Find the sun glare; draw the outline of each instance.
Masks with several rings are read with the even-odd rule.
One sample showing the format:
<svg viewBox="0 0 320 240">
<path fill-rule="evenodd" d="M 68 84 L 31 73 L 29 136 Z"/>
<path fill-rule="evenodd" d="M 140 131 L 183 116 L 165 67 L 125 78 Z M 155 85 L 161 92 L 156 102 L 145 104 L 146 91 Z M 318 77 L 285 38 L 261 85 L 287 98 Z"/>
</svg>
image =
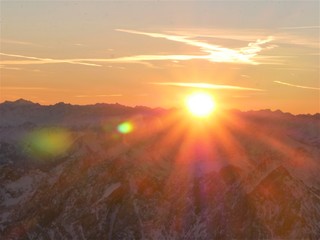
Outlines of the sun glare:
<svg viewBox="0 0 320 240">
<path fill-rule="evenodd" d="M 205 117 L 211 114 L 215 109 L 216 105 L 214 100 L 211 95 L 202 92 L 198 92 L 192 94 L 188 96 L 186 100 L 186 104 L 187 108 L 192 115 L 199 117 Z"/>
</svg>

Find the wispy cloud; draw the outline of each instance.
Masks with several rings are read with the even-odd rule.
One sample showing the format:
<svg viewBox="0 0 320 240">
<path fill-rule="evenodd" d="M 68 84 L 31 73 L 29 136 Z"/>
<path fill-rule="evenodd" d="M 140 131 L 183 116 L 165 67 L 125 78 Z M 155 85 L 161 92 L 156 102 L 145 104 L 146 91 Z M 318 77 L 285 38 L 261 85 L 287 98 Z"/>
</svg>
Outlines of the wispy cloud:
<svg viewBox="0 0 320 240">
<path fill-rule="evenodd" d="M 120 66 L 115 66 L 109 65 L 106 67 L 110 68 L 114 68 L 123 70 L 127 68 Z"/>
<path fill-rule="evenodd" d="M 81 98 L 96 97 L 121 97 L 124 95 L 120 94 L 103 94 L 99 95 L 77 95 L 74 97 Z"/>
<path fill-rule="evenodd" d="M 1 66 L 8 65 L 26 65 L 49 64 L 56 64 L 60 63 L 74 64 L 99 67 L 103 66 L 95 63 L 137 63 L 145 65 L 150 67 L 154 66 L 152 64 L 145 62 L 140 62 L 146 59 L 146 57 L 144 56 L 125 57 L 105 59 L 101 58 L 88 58 L 66 59 L 60 59 L 44 58 L 40 58 L 38 57 L 21 55 L 5 53 L 0 53 L 0 55 L 10 57 L 28 59 L 30 60 L 4 60 L 0 61 Z M 164 60 L 164 58 L 159 57 L 159 60 Z M 88 63 L 90 62 L 96 62 L 94 63 Z M 155 58 L 157 57 L 152 57 Z"/>
<path fill-rule="evenodd" d="M 305 68 L 301 67 L 279 67 L 275 68 L 272 69 L 276 70 L 283 70 L 288 71 L 286 70 L 297 71 L 307 71 L 305 72 L 314 71 L 319 71 L 319 68 L 309 68 L 303 67 Z"/>
<path fill-rule="evenodd" d="M 133 96 L 142 97 L 146 97 L 150 95 L 151 94 L 145 93 L 140 93 L 142 94 L 137 94 Z"/>
<path fill-rule="evenodd" d="M 204 89 L 208 89 L 227 90 L 233 90 L 252 91 L 266 91 L 262 89 L 243 87 L 239 86 L 227 85 L 223 85 L 207 83 L 198 83 L 176 82 L 152 82 L 149 84 L 158 85 L 170 86 L 183 87 L 197 88 Z"/>
<path fill-rule="evenodd" d="M 320 26 L 294 26 L 292 27 L 283 27 L 279 29 L 283 29 L 290 30 L 307 29 L 315 29 L 320 28 Z"/>
<path fill-rule="evenodd" d="M 297 85 L 284 82 L 278 81 L 272 81 L 279 84 L 280 84 L 289 86 L 299 88 L 307 89 L 316 90 L 320 90 L 320 88 L 305 86 Z"/>
<path fill-rule="evenodd" d="M 64 89 L 49 88 L 45 87 L 24 87 L 8 86 L 1 86 L 1 89 L 6 90 L 16 90 L 14 91 L 19 90 L 23 91 L 30 90 L 45 91 L 54 92 L 70 92 L 70 90 Z"/>
<path fill-rule="evenodd" d="M 8 67 L 0 65 L 0 69 L 12 70 L 16 70 L 17 71 L 24 70 L 22 68 L 12 67 Z"/>
<path fill-rule="evenodd" d="M 265 39 L 258 39 L 254 42 L 249 43 L 248 46 L 243 47 L 238 49 L 234 49 L 223 47 L 194 39 L 189 36 L 185 35 L 175 35 L 159 33 L 151 33 L 132 30 L 120 29 L 115 29 L 118 31 L 134 34 L 144 35 L 155 38 L 162 38 L 171 41 L 180 42 L 192 46 L 199 48 L 200 52 L 206 55 L 143 55 L 132 57 L 131 58 L 138 61 L 149 60 L 187 60 L 198 59 L 207 60 L 213 62 L 235 63 L 252 64 L 258 64 L 264 61 L 258 61 L 254 58 L 258 55 L 258 53 L 265 49 L 269 49 L 274 47 L 274 45 L 264 47 L 262 46 L 274 40 L 272 36 L 270 36 Z"/>
<path fill-rule="evenodd" d="M 15 67 L 9 67 L 1 65 L 0 64 L 0 69 L 10 70 L 21 71 L 36 72 L 41 72 L 41 70 L 37 69 L 26 69 Z"/>
<path fill-rule="evenodd" d="M 250 78 L 250 76 L 248 75 L 242 74 L 241 77 L 246 78 Z"/>
<path fill-rule="evenodd" d="M 238 95 L 235 95 L 230 97 L 234 98 L 251 98 L 252 96 Z"/>
<path fill-rule="evenodd" d="M 238 42 L 239 44 L 244 43 L 254 42 L 258 39 L 268 39 L 268 36 L 272 36 L 272 44 L 268 44 L 264 49 L 268 49 L 276 47 L 282 47 L 282 44 L 299 45 L 304 47 L 313 48 L 319 49 L 319 41 L 316 37 L 304 35 L 303 32 L 298 30 L 317 30 L 318 26 L 293 26 L 291 27 L 278 28 L 278 31 L 267 29 L 206 29 L 197 28 L 181 29 L 177 29 L 167 32 L 171 34 L 182 35 L 188 36 L 190 38 L 201 38 L 212 39 L 219 42 L 228 41 Z M 265 58 L 264 61 L 265 64 Z"/>
<path fill-rule="evenodd" d="M 1 87 L 2 89 L 9 90 L 49 90 L 48 88 L 38 87 Z"/>
<path fill-rule="evenodd" d="M 0 42 L 3 43 L 11 44 L 24 45 L 38 45 L 30 42 L 22 41 L 7 39 L 0 39 Z"/>
<path fill-rule="evenodd" d="M 158 33 L 152 33 L 132 30 L 120 29 L 115 29 L 118 31 L 125 32 L 131 34 L 137 34 L 155 38 L 160 38 L 184 44 L 195 47 L 199 49 L 199 54 L 160 54 L 127 56 L 115 58 L 88 58 L 66 59 L 62 59 L 44 58 L 7 53 L 0 53 L 3 56 L 26 59 L 24 60 L 5 60 L 0 63 L 4 65 L 18 65 L 41 64 L 52 64 L 63 63 L 93 66 L 101 66 L 96 63 L 135 63 L 144 64 L 150 67 L 154 66 L 149 61 L 176 61 L 199 60 L 204 60 L 212 62 L 230 63 L 251 64 L 270 63 L 270 57 L 258 56 L 261 51 L 275 47 L 272 45 L 266 45 L 274 39 L 270 36 L 265 39 L 258 39 L 244 47 L 236 49 L 228 48 L 198 40 L 193 37 L 185 35 L 178 35 Z"/>
<path fill-rule="evenodd" d="M 72 45 L 76 46 L 80 46 L 78 47 L 85 46 L 84 44 L 80 43 L 76 43 Z"/>
<path fill-rule="evenodd" d="M 46 58 L 42 58 L 30 56 L 18 55 L 16 54 L 0 53 L 0 55 L 10 57 L 18 58 L 29 59 L 30 60 L 18 60 L 20 61 L 12 60 L 5 60 L 0 62 L 3 65 L 24 65 L 41 64 L 60 63 L 64 63 L 75 64 L 91 66 L 102 66 L 97 64 L 82 62 L 83 61 L 78 61 L 71 59 L 58 59 Z"/>
</svg>

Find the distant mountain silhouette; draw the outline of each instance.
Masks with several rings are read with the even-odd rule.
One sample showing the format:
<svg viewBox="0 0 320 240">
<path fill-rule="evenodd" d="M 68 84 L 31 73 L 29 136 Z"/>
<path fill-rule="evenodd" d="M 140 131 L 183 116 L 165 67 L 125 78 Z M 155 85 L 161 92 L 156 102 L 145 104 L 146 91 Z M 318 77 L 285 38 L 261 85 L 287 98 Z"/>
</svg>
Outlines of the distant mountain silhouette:
<svg viewBox="0 0 320 240">
<path fill-rule="evenodd" d="M 113 104 L 101 103 L 90 105 L 73 105 L 61 102 L 53 105 L 43 105 L 22 99 L 13 102 L 7 101 L 0 104 L 0 112 L 1 116 L 0 121 L 0 125 L 11 125 L 22 124 L 25 122 L 32 122 L 36 124 L 59 124 L 63 122 L 66 124 L 89 124 L 101 121 L 106 118 L 111 117 L 139 114 L 156 114 L 165 112 L 166 110 L 160 108 L 154 109 L 140 106 L 132 107 L 125 106 L 117 103 Z"/>
<path fill-rule="evenodd" d="M 2 106 L 26 106 L 39 105 L 38 103 L 34 103 L 31 101 L 27 100 L 20 98 L 22 99 L 19 99 L 15 101 L 6 101 L 0 104 Z"/>
<path fill-rule="evenodd" d="M 100 122 L 100 120 L 106 117 L 141 114 L 164 114 L 171 111 L 176 111 L 173 109 L 168 110 L 161 108 L 157 108 L 153 109 L 148 107 L 142 106 L 131 107 L 115 103 L 111 104 L 105 103 L 98 103 L 90 105 L 73 105 L 68 103 L 60 102 L 53 105 L 43 105 L 22 99 L 14 101 L 6 101 L 0 104 L 0 112 L 1 116 L 0 121 L 0 125 L 9 125 L 22 124 L 25 122 L 32 122 L 38 124 L 59 124 L 62 120 L 66 124 L 70 123 L 75 124 Z M 230 110 L 229 113 L 236 115 L 243 115 L 256 121 L 269 119 L 272 121 L 277 121 L 283 119 L 295 117 L 291 113 L 284 113 L 280 110 L 272 111 L 267 109 L 265 110 L 242 112 L 238 110 Z M 313 115 L 300 115 L 305 117 L 320 118 L 320 114 L 318 113 Z"/>
</svg>

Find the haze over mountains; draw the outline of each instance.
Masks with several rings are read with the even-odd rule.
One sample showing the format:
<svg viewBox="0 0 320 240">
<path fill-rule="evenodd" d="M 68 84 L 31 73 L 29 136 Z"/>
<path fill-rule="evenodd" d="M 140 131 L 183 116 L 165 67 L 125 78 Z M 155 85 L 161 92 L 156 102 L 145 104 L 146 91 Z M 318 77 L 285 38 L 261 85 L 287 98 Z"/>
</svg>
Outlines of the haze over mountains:
<svg viewBox="0 0 320 240">
<path fill-rule="evenodd" d="M 235 110 L 217 114 L 204 121 L 191 120 L 178 110 L 151 109 L 143 107 L 129 107 L 116 104 L 102 104 L 79 106 L 61 103 L 49 106 L 44 106 L 24 100 L 0 103 L 0 239 L 303 239 L 320 239 L 320 114 L 310 115 L 295 115 L 269 110 L 242 112 Z M 122 131 L 119 127 L 123 123 L 129 124 L 131 131 Z"/>
<path fill-rule="evenodd" d="M 0 109 L 2 116 L 0 119 L 0 125 L 10 125 L 21 124 L 27 122 L 44 125 L 54 124 L 69 125 L 67 124 L 74 125 L 88 123 L 98 123 L 105 120 L 106 117 L 117 116 L 128 116 L 137 113 L 142 113 L 147 111 L 152 112 L 161 111 L 161 109 L 150 109 L 142 106 L 130 107 L 118 104 L 110 104 L 98 103 L 94 105 L 83 105 L 85 106 L 67 104 L 62 102 L 52 105 L 46 106 L 23 99 L 18 100 L 13 102 L 7 101 L 1 104 L 0 105 Z"/>
</svg>

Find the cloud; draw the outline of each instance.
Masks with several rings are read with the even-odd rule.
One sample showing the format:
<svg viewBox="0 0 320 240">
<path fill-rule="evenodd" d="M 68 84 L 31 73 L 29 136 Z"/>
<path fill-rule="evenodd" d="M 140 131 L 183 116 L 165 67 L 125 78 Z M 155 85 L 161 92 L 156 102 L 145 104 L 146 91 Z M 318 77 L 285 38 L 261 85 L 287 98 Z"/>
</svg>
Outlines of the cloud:
<svg viewBox="0 0 320 240">
<path fill-rule="evenodd" d="M 262 46 L 272 41 L 274 37 L 270 36 L 265 39 L 258 39 L 254 42 L 250 42 L 248 46 L 237 49 L 226 48 L 221 46 L 200 41 L 193 39 L 189 36 L 185 35 L 177 35 L 157 33 L 150 33 L 132 30 L 120 29 L 115 29 L 118 31 L 134 34 L 144 35 L 155 38 L 162 38 L 171 41 L 180 42 L 192 46 L 199 48 L 201 52 L 206 55 L 143 55 L 132 57 L 131 58 L 139 61 L 148 60 L 187 60 L 198 59 L 207 60 L 213 62 L 235 63 L 252 64 L 259 64 L 264 61 L 258 61 L 254 58 L 258 55 L 258 53 L 265 49 L 269 49 L 274 47 L 274 45 L 263 48 Z"/>
<path fill-rule="evenodd" d="M 47 88 L 45 87 L 19 87 L 11 86 L 3 87 L 2 85 L 1 89 L 6 90 L 22 90 L 20 91 L 33 90 L 45 91 L 54 92 L 70 92 L 70 90 L 64 89 Z"/>
<path fill-rule="evenodd" d="M 84 44 L 80 43 L 75 43 L 72 45 L 76 46 L 80 46 L 78 47 L 85 46 Z"/>
<path fill-rule="evenodd" d="M 317 37 L 310 36 L 300 33 L 304 33 L 301 31 L 283 31 L 286 30 L 306 30 L 310 29 L 314 31 L 320 26 L 300 26 L 298 27 L 290 27 L 278 28 L 277 30 L 265 29 L 232 29 L 210 29 L 202 28 L 176 29 L 168 32 L 171 34 L 181 35 L 185 35 L 191 38 L 207 38 L 217 40 L 220 42 L 225 40 L 229 41 L 231 40 L 236 41 L 240 43 L 243 42 L 245 43 L 254 42 L 258 39 L 268 39 L 268 36 L 272 36 L 272 44 L 264 47 L 265 50 L 276 47 L 282 47 L 282 44 L 288 44 L 299 45 L 305 47 L 315 48 L 318 49 L 319 47 L 319 41 Z M 263 63 L 267 62 L 265 58 Z"/>
<path fill-rule="evenodd" d="M 307 29 L 313 29 L 320 28 L 320 26 L 295 26 L 293 27 L 283 27 L 279 29 L 283 29 L 290 30 Z"/>
<path fill-rule="evenodd" d="M 24 45 L 33 45 L 35 46 L 36 44 L 30 42 L 22 41 L 13 40 L 7 39 L 0 39 L 0 42 L 3 43 L 11 44 Z"/>
<path fill-rule="evenodd" d="M 316 90 L 320 90 L 320 88 L 305 86 L 297 85 L 283 82 L 279 81 L 272 81 L 279 84 L 280 84 L 289 86 L 299 88 L 307 89 Z"/>
<path fill-rule="evenodd" d="M 207 83 L 196 83 L 170 82 L 163 82 L 159 83 L 155 82 L 153 82 L 149 84 L 158 85 L 170 86 L 185 87 L 195 88 L 208 89 L 229 90 L 233 90 L 252 91 L 266 91 L 262 89 L 251 88 L 238 86 L 228 85 L 222 85 Z"/>
<path fill-rule="evenodd" d="M 149 55 L 138 55 L 113 58 L 89 58 L 67 59 L 61 59 L 43 58 L 14 54 L 4 53 L 0 53 L 0 55 L 10 57 L 28 59 L 26 60 L 5 60 L 0 63 L 4 65 L 18 65 L 41 64 L 52 64 L 63 63 L 93 66 L 101 66 L 96 63 L 137 63 L 146 65 L 150 67 L 154 66 L 148 61 L 176 61 L 199 60 L 204 60 L 212 62 L 232 63 L 251 64 L 269 63 L 273 61 L 270 57 L 258 56 L 258 55 L 262 50 L 273 48 L 275 45 L 270 45 L 264 46 L 269 42 L 273 41 L 273 37 L 270 36 L 265 39 L 258 39 L 244 47 L 236 49 L 227 48 L 194 39 L 190 36 L 184 35 L 178 35 L 158 33 L 150 33 L 132 30 L 120 29 L 115 29 L 118 31 L 134 34 L 142 35 L 154 38 L 160 38 L 175 42 L 179 42 L 199 49 L 199 54 L 190 55 L 190 54 L 181 55 L 175 54 Z"/>
<path fill-rule="evenodd" d="M 9 67 L 1 65 L 0 64 L 0 69 L 10 70 L 21 71 L 37 72 L 41 72 L 41 70 L 37 69 L 26 69 L 14 67 Z"/>
<path fill-rule="evenodd" d="M 253 42 L 257 40 L 258 39 L 265 38 L 269 38 L 267 37 L 274 34 L 269 34 L 266 29 L 240 29 L 242 30 L 236 29 L 224 29 L 202 28 L 190 28 L 186 29 L 186 28 L 181 29 L 177 28 L 179 29 L 174 29 L 166 32 L 171 34 L 188 36 L 190 38 L 200 38 L 198 37 L 205 38 L 215 39 L 228 40 L 234 40 L 244 42 Z"/>
<path fill-rule="evenodd" d="M 120 94 L 109 94 L 105 95 L 107 94 L 103 94 L 101 95 L 77 95 L 74 97 L 80 98 L 95 97 L 121 97 L 124 95 Z"/>
<path fill-rule="evenodd" d="M 275 68 L 272 69 L 276 70 L 284 70 L 299 71 L 308 71 L 306 72 L 313 71 L 319 71 L 319 68 L 309 68 L 303 67 L 305 68 L 301 67 L 279 67 Z"/>
<path fill-rule="evenodd" d="M 11 90 L 52 90 L 52 89 L 40 87 L 1 87 L 2 89 Z"/>
<path fill-rule="evenodd" d="M 114 68 L 123 70 L 127 68 L 120 66 L 115 66 L 109 65 L 106 67 L 110 68 Z"/>
<path fill-rule="evenodd" d="M 143 56 L 127 57 L 125 57 L 106 59 L 87 58 L 71 59 L 61 59 L 43 58 L 21 55 L 5 53 L 0 53 L 0 55 L 5 56 L 19 58 L 28 59 L 30 60 L 4 60 L 0 62 L 1 66 L 8 65 L 26 65 L 49 64 L 54 64 L 63 63 L 74 64 L 90 66 L 100 67 L 103 65 L 95 64 L 99 62 L 102 63 L 137 63 L 145 65 L 151 67 L 153 67 L 153 65 L 149 63 L 145 62 L 139 62 L 147 57 Z M 160 57 L 159 60 L 163 60 Z M 90 62 L 96 62 L 94 63 L 88 63 Z"/>
<path fill-rule="evenodd" d="M 0 55 L 4 56 L 18 58 L 29 59 L 31 60 L 18 60 L 20 61 L 12 60 L 7 60 L 1 61 L 1 64 L 4 65 L 26 65 L 41 64 L 60 63 L 64 63 L 75 64 L 91 66 L 102 66 L 100 65 L 99 65 L 91 63 L 87 63 L 70 59 L 59 59 L 43 58 L 28 56 L 13 54 L 4 53 L 0 53 Z"/>
<path fill-rule="evenodd" d="M 24 70 L 22 68 L 10 67 L 8 67 L 0 65 L 0 69 L 13 70 L 18 70 L 16 71 Z"/>
<path fill-rule="evenodd" d="M 234 98 L 251 98 L 252 96 L 238 95 L 235 95 L 230 97 Z"/>
<path fill-rule="evenodd" d="M 0 53 L 3 56 L 24 59 L 22 60 L 5 60 L 1 61 L 1 65 L 26 65 L 49 64 L 64 64 L 62 63 L 99 67 L 104 63 L 120 64 L 127 63 L 142 64 L 148 67 L 156 68 L 151 61 L 178 61 L 201 60 L 212 62 L 246 64 L 268 64 L 285 65 L 285 60 L 289 56 L 267 56 L 260 53 L 278 46 L 272 43 L 283 44 L 292 44 L 319 49 L 319 44 L 317 39 L 304 36 L 300 36 L 295 33 L 279 32 L 268 32 L 264 29 L 249 29 L 240 31 L 235 29 L 224 30 L 218 29 L 185 29 L 168 31 L 164 33 L 148 32 L 124 29 L 116 29 L 117 31 L 130 34 L 134 34 L 176 42 L 193 47 L 198 49 L 198 54 L 170 54 L 166 53 L 158 54 L 125 56 L 114 58 L 88 58 L 62 59 L 44 58 L 33 56 L 29 56 L 7 53 Z M 245 45 L 242 47 L 232 48 L 224 47 L 204 41 L 199 38 L 208 38 L 212 41 L 225 42 L 224 40 L 236 40 Z M 319 26 L 296 26 L 291 27 L 285 27 L 281 29 L 310 29 L 319 28 Z M 27 45 L 33 44 L 26 42 L 2 39 L 3 42 Z M 81 43 L 76 43 L 76 45 L 81 45 Z M 312 49 L 312 53 L 317 52 Z M 114 49 L 108 49 L 109 52 Z"/>
<path fill-rule="evenodd" d="M 124 95 L 120 94 L 102 94 L 98 95 L 95 96 L 99 97 L 121 97 Z"/>
<path fill-rule="evenodd" d="M 246 78 L 250 78 L 250 76 L 248 75 L 242 74 L 241 77 Z"/>
</svg>

